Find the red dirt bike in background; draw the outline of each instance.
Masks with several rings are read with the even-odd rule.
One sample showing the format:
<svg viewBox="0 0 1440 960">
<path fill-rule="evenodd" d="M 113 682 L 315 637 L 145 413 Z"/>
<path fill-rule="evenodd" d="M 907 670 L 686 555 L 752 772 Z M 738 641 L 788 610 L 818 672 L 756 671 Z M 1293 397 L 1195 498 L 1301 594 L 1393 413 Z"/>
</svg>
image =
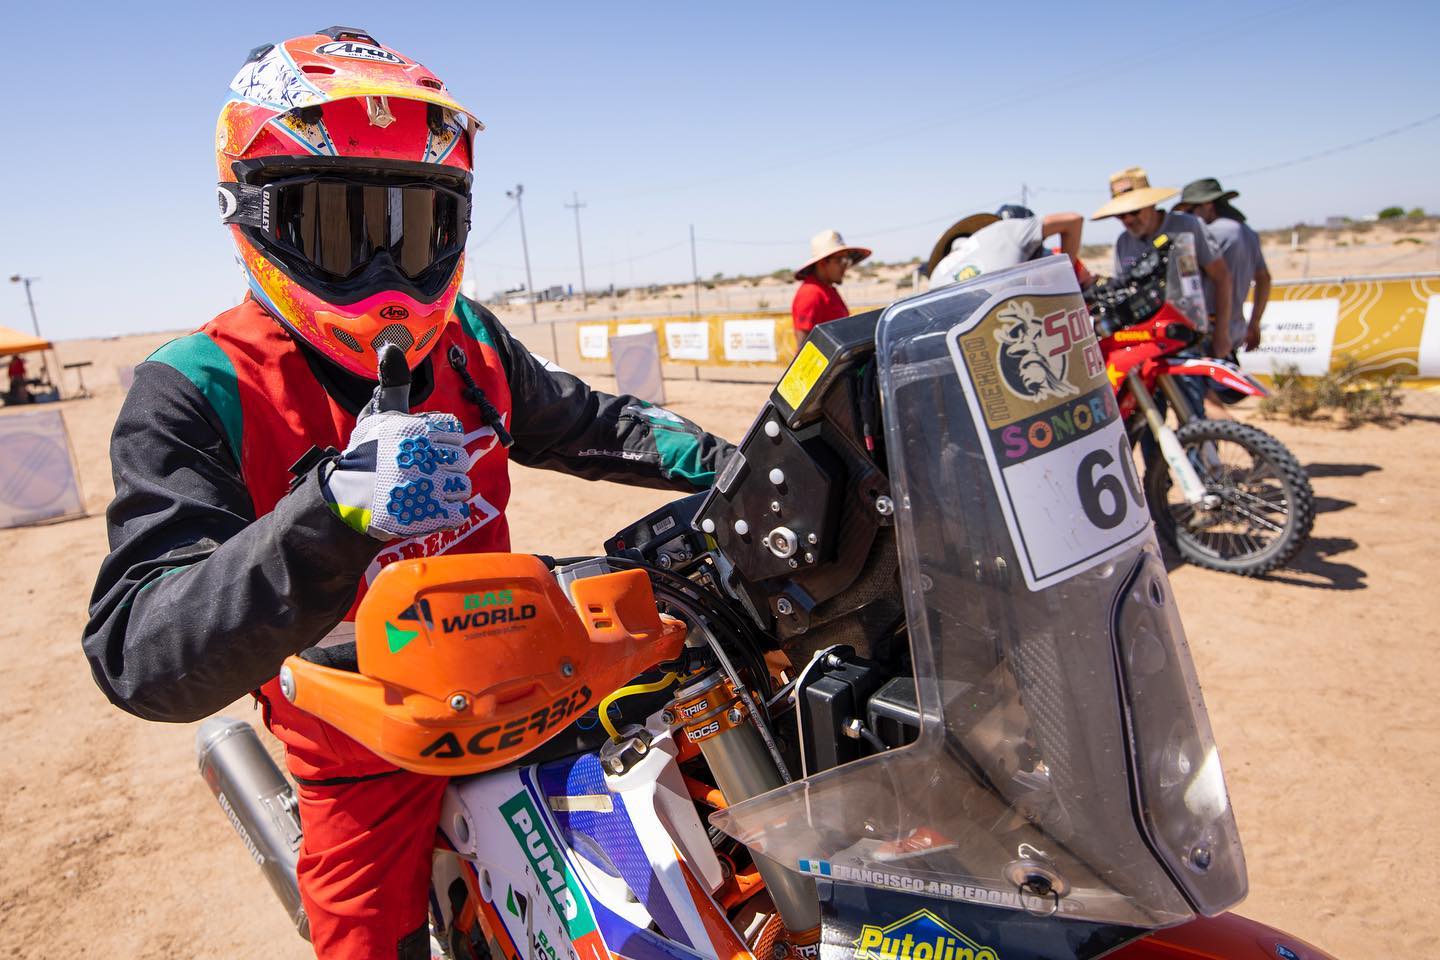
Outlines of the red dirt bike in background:
<svg viewBox="0 0 1440 960">
<path fill-rule="evenodd" d="M 1202 411 L 1195 411 L 1178 382 L 1179 377 L 1206 377 L 1215 388 L 1246 396 L 1265 396 L 1265 388 L 1230 361 L 1177 355 L 1201 341 L 1208 325 L 1192 238 L 1161 236 L 1124 281 L 1101 279 L 1085 293 L 1110 381 L 1117 393 L 1121 413 L 1132 441 L 1140 441 L 1145 454 L 1145 491 L 1158 534 L 1187 560 L 1200 566 L 1244 576 L 1263 575 L 1287 563 L 1307 540 L 1314 522 L 1314 496 L 1307 475 L 1292 453 L 1274 437 L 1255 427 L 1230 420 L 1205 419 Z M 1179 429 L 1168 426 L 1159 397 L 1175 410 Z"/>
</svg>

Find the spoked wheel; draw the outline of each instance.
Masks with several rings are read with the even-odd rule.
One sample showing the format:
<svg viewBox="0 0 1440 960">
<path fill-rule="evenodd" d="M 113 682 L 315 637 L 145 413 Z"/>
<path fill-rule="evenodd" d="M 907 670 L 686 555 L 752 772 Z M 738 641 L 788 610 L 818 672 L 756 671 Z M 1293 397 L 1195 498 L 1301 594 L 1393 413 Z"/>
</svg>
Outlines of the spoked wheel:
<svg viewBox="0 0 1440 960">
<path fill-rule="evenodd" d="M 1212 569 L 1247 576 L 1263 575 L 1290 561 L 1309 535 L 1314 521 L 1314 497 L 1308 478 L 1297 460 L 1278 440 L 1259 429 L 1239 422 L 1198 419 L 1181 426 L 1176 434 L 1191 463 L 1195 466 L 1208 492 L 1205 504 L 1187 504 L 1157 449 L 1146 463 L 1146 493 L 1158 534 L 1174 545 L 1187 561 Z"/>
</svg>

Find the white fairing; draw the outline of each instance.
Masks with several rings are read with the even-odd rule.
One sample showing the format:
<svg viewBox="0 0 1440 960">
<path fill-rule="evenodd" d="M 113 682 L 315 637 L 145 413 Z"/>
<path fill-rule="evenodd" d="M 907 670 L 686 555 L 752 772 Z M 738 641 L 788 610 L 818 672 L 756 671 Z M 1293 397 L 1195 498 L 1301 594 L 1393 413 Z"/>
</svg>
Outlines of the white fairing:
<svg viewBox="0 0 1440 960">
<path fill-rule="evenodd" d="M 472 864 L 481 896 L 497 915 L 517 955 L 552 960 L 605 960 L 627 937 L 658 929 L 674 953 L 716 958 L 725 951 L 713 941 L 702 912 L 710 912 L 713 926 L 716 908 L 709 897 L 725 882 L 723 872 L 676 762 L 676 745 L 658 716 L 651 721 L 651 748 L 621 775 L 601 775 L 598 759 L 590 754 L 554 763 L 510 769 L 452 781 L 442 800 L 440 828 L 460 859 Z M 444 908 L 443 892 L 456 875 L 454 857 L 440 856 L 435 869 L 436 905 Z"/>
</svg>

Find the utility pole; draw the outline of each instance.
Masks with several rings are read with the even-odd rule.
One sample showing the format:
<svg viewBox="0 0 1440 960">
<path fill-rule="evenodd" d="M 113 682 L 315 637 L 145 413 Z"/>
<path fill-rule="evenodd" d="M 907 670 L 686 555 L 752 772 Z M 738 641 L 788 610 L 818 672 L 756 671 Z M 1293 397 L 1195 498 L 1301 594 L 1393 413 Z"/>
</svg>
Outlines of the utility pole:
<svg viewBox="0 0 1440 960">
<path fill-rule="evenodd" d="M 573 192 L 573 203 L 563 205 L 574 211 L 577 239 L 577 249 L 579 257 L 580 274 L 582 293 L 582 310 L 588 309 L 588 289 L 586 285 L 584 268 L 583 249 L 581 234 L 579 209 L 587 205 L 578 201 L 578 192 Z"/>
<path fill-rule="evenodd" d="M 10 277 L 10 282 L 23 284 L 34 331 L 37 338 L 44 339 L 40 330 L 31 292 L 31 283 L 40 278 L 24 276 L 17 274 Z M 41 354 L 43 376 L 46 383 L 50 383 L 47 354 L 42 349 Z"/>
<path fill-rule="evenodd" d="M 527 284 L 527 299 L 529 303 L 532 317 L 532 323 L 538 323 L 535 301 L 536 292 L 533 285 L 523 213 L 523 206 L 521 198 L 523 194 L 523 185 L 518 184 L 513 191 L 506 191 L 507 197 L 516 201 L 522 239 L 522 247 L 526 272 Z"/>
<path fill-rule="evenodd" d="M 695 237 L 693 225 L 691 223 L 689 228 L 690 236 L 690 243 L 692 263 L 692 269 L 694 296 L 694 315 L 699 316 L 699 282 L 695 243 Z"/>
<path fill-rule="evenodd" d="M 1022 182 L 1021 197 L 1020 205 L 1023 207 L 1029 208 L 1028 195 L 1028 185 Z"/>
</svg>

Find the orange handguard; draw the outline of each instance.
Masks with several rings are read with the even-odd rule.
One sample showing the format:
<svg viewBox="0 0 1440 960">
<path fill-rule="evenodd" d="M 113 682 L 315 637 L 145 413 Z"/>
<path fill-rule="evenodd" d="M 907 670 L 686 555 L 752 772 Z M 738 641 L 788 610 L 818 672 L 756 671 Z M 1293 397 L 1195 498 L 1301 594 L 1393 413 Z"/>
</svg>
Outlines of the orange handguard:
<svg viewBox="0 0 1440 960">
<path fill-rule="evenodd" d="M 573 606 L 539 558 L 522 554 L 471 554 L 402 561 L 386 567 L 375 579 L 358 609 L 356 621 L 357 672 L 342 671 L 290 656 L 281 672 L 282 689 L 297 707 L 323 719 L 393 764 L 418 773 L 458 776 L 484 772 L 518 759 L 555 735 L 610 693 L 649 668 L 678 656 L 687 631 L 681 622 L 659 615 L 647 575 L 638 569 L 581 579 L 571 583 Z"/>
</svg>

